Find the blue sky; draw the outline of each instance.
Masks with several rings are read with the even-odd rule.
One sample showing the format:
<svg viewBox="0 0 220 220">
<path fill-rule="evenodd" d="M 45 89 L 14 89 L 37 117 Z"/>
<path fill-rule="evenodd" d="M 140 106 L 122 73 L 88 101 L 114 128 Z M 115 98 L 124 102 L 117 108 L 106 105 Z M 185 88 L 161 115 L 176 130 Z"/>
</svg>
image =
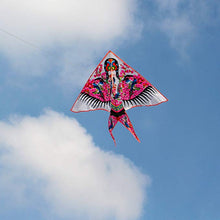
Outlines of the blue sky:
<svg viewBox="0 0 220 220">
<path fill-rule="evenodd" d="M 21 0 L 14 5 L 9 1 L 0 3 L 0 65 L 1 69 L 0 80 L 1 107 L 0 116 L 0 218 L 6 220 L 43 220 L 51 219 L 67 220 L 71 219 L 160 220 L 219 220 L 220 189 L 219 158 L 220 153 L 218 136 L 220 127 L 219 98 L 220 15 L 220 1 L 154 0 L 143 1 L 139 0 L 119 0 L 110 5 L 108 1 L 57 1 L 31 1 Z M 85 113 L 71 113 L 70 109 L 90 74 L 110 49 L 141 74 L 170 100 L 165 103 L 152 107 L 133 108 L 127 112 L 141 141 L 139 144 L 128 131 L 119 123 L 113 131 L 117 144 L 116 148 L 107 129 L 108 113 L 104 111 L 97 111 Z M 6 31 L 27 42 L 26 43 L 4 32 Z"/>
</svg>

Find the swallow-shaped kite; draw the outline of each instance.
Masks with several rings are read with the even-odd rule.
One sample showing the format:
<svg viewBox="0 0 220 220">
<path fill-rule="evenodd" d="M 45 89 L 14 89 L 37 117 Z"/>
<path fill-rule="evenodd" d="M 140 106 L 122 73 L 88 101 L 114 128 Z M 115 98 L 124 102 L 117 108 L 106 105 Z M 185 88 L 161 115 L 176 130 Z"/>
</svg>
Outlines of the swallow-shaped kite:
<svg viewBox="0 0 220 220">
<path fill-rule="evenodd" d="M 129 118 L 125 110 L 135 107 L 142 106 L 150 106 L 157 105 L 163 102 L 167 102 L 167 98 L 164 96 L 151 84 L 140 74 L 128 65 L 121 59 L 116 55 L 113 52 L 109 51 L 102 60 L 89 78 L 75 102 L 72 107 L 70 111 L 77 112 L 83 112 L 97 110 L 104 110 L 110 112 L 108 123 L 109 131 L 115 143 L 115 139 L 113 136 L 112 131 L 119 120 L 133 135 L 137 139 L 140 143 L 140 141 L 136 134 Z"/>
</svg>

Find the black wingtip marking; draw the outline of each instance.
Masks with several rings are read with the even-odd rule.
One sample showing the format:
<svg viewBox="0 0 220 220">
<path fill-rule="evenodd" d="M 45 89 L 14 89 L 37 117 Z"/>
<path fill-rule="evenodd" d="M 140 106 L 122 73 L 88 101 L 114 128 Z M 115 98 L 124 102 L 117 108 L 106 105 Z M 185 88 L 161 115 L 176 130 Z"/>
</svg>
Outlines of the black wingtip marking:
<svg viewBox="0 0 220 220">
<path fill-rule="evenodd" d="M 107 108 L 107 106 L 108 106 L 110 102 L 108 101 L 102 101 L 89 95 L 86 93 L 81 93 L 79 97 L 79 100 L 87 105 L 91 106 L 94 109 L 102 107 Z"/>
<path fill-rule="evenodd" d="M 123 105 L 124 103 L 125 108 L 134 106 L 135 105 L 146 105 L 154 98 L 157 93 L 156 89 L 154 87 L 150 86 L 149 86 L 145 88 L 139 95 L 132 99 L 127 100 L 123 100 Z"/>
</svg>

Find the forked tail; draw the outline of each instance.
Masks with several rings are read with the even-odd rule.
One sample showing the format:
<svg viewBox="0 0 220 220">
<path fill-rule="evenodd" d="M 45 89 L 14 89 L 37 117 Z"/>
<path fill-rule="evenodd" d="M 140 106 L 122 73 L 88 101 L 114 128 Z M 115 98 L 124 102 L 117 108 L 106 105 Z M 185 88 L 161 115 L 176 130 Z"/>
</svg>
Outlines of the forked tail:
<svg viewBox="0 0 220 220">
<path fill-rule="evenodd" d="M 116 145 L 116 142 L 114 136 L 113 137 L 112 131 L 114 128 L 118 121 L 122 123 L 132 134 L 135 137 L 138 142 L 140 142 L 140 141 L 135 132 L 132 124 L 127 114 L 124 109 L 123 114 L 119 113 L 118 113 L 111 111 L 108 122 L 108 126 L 110 134 L 113 140 L 115 145 Z"/>
</svg>

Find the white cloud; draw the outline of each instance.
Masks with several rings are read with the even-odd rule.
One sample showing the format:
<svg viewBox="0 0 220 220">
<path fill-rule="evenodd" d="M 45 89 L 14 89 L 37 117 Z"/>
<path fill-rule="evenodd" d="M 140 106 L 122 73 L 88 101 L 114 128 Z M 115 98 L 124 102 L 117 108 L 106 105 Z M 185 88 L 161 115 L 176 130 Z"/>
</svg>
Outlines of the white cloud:
<svg viewBox="0 0 220 220">
<path fill-rule="evenodd" d="M 107 219 L 111 217 L 118 219 L 137 219 L 141 215 L 143 203 L 145 199 L 145 189 L 150 180 L 147 176 L 142 174 L 128 159 L 110 152 L 106 152 L 95 146 L 91 137 L 81 125 L 75 120 L 53 111 L 47 111 L 39 117 L 12 117 L 9 122 L 0 122 L 0 146 L 1 154 L 0 161 L 2 169 L 0 176 L 1 180 L 0 187 L 0 198 L 4 195 L 9 199 L 13 195 L 17 195 L 15 201 L 25 202 L 27 200 L 33 204 L 35 202 L 31 195 L 39 195 L 51 205 L 52 211 L 61 217 L 86 216 L 87 219 Z"/>
<path fill-rule="evenodd" d="M 127 0 L 114 0 L 110 2 L 106 0 L 92 0 L 94 1 L 84 0 L 80 1 L 74 0 L 34 0 L 30 1 L 26 0 L 20 0 L 19 2 L 12 0 L 3 0 L 1 3 L 0 15 L 2 27 L 17 34 L 18 36 L 30 39 L 38 44 L 42 45 L 60 42 L 69 45 L 70 42 L 77 39 L 84 39 L 93 41 L 104 41 L 113 39 L 116 37 L 121 35 L 134 24 L 133 15 L 135 8 L 135 1 L 133 0 L 125 1 Z"/>
<path fill-rule="evenodd" d="M 17 1 L 11 0 L 2 0 L 0 3 L 0 18 L 1 22 L 0 31 L 0 50 L 9 60 L 14 72 L 29 75 L 42 75 L 47 71 L 48 66 L 52 66 L 55 64 L 60 71 L 56 76 L 60 77 L 63 82 L 65 78 L 67 82 L 71 79 L 72 84 L 78 82 L 73 76 L 79 74 L 79 72 L 66 72 L 73 66 L 80 66 L 83 62 L 87 68 L 93 64 L 94 56 L 97 52 L 101 55 L 109 50 L 109 46 L 119 45 L 123 39 L 135 37 L 141 29 L 141 25 L 137 21 L 135 17 L 137 9 L 137 0 L 113 0 L 110 2 L 107 0 L 80 0 L 21 0 Z M 1 29 L 13 34 L 26 41 L 37 46 L 39 50 L 1 31 Z M 67 55 L 73 58 L 77 56 L 77 60 L 72 59 L 71 63 L 66 61 Z M 83 59 L 88 52 L 90 57 L 88 62 Z M 81 71 L 86 69 L 80 69 Z"/>
</svg>

